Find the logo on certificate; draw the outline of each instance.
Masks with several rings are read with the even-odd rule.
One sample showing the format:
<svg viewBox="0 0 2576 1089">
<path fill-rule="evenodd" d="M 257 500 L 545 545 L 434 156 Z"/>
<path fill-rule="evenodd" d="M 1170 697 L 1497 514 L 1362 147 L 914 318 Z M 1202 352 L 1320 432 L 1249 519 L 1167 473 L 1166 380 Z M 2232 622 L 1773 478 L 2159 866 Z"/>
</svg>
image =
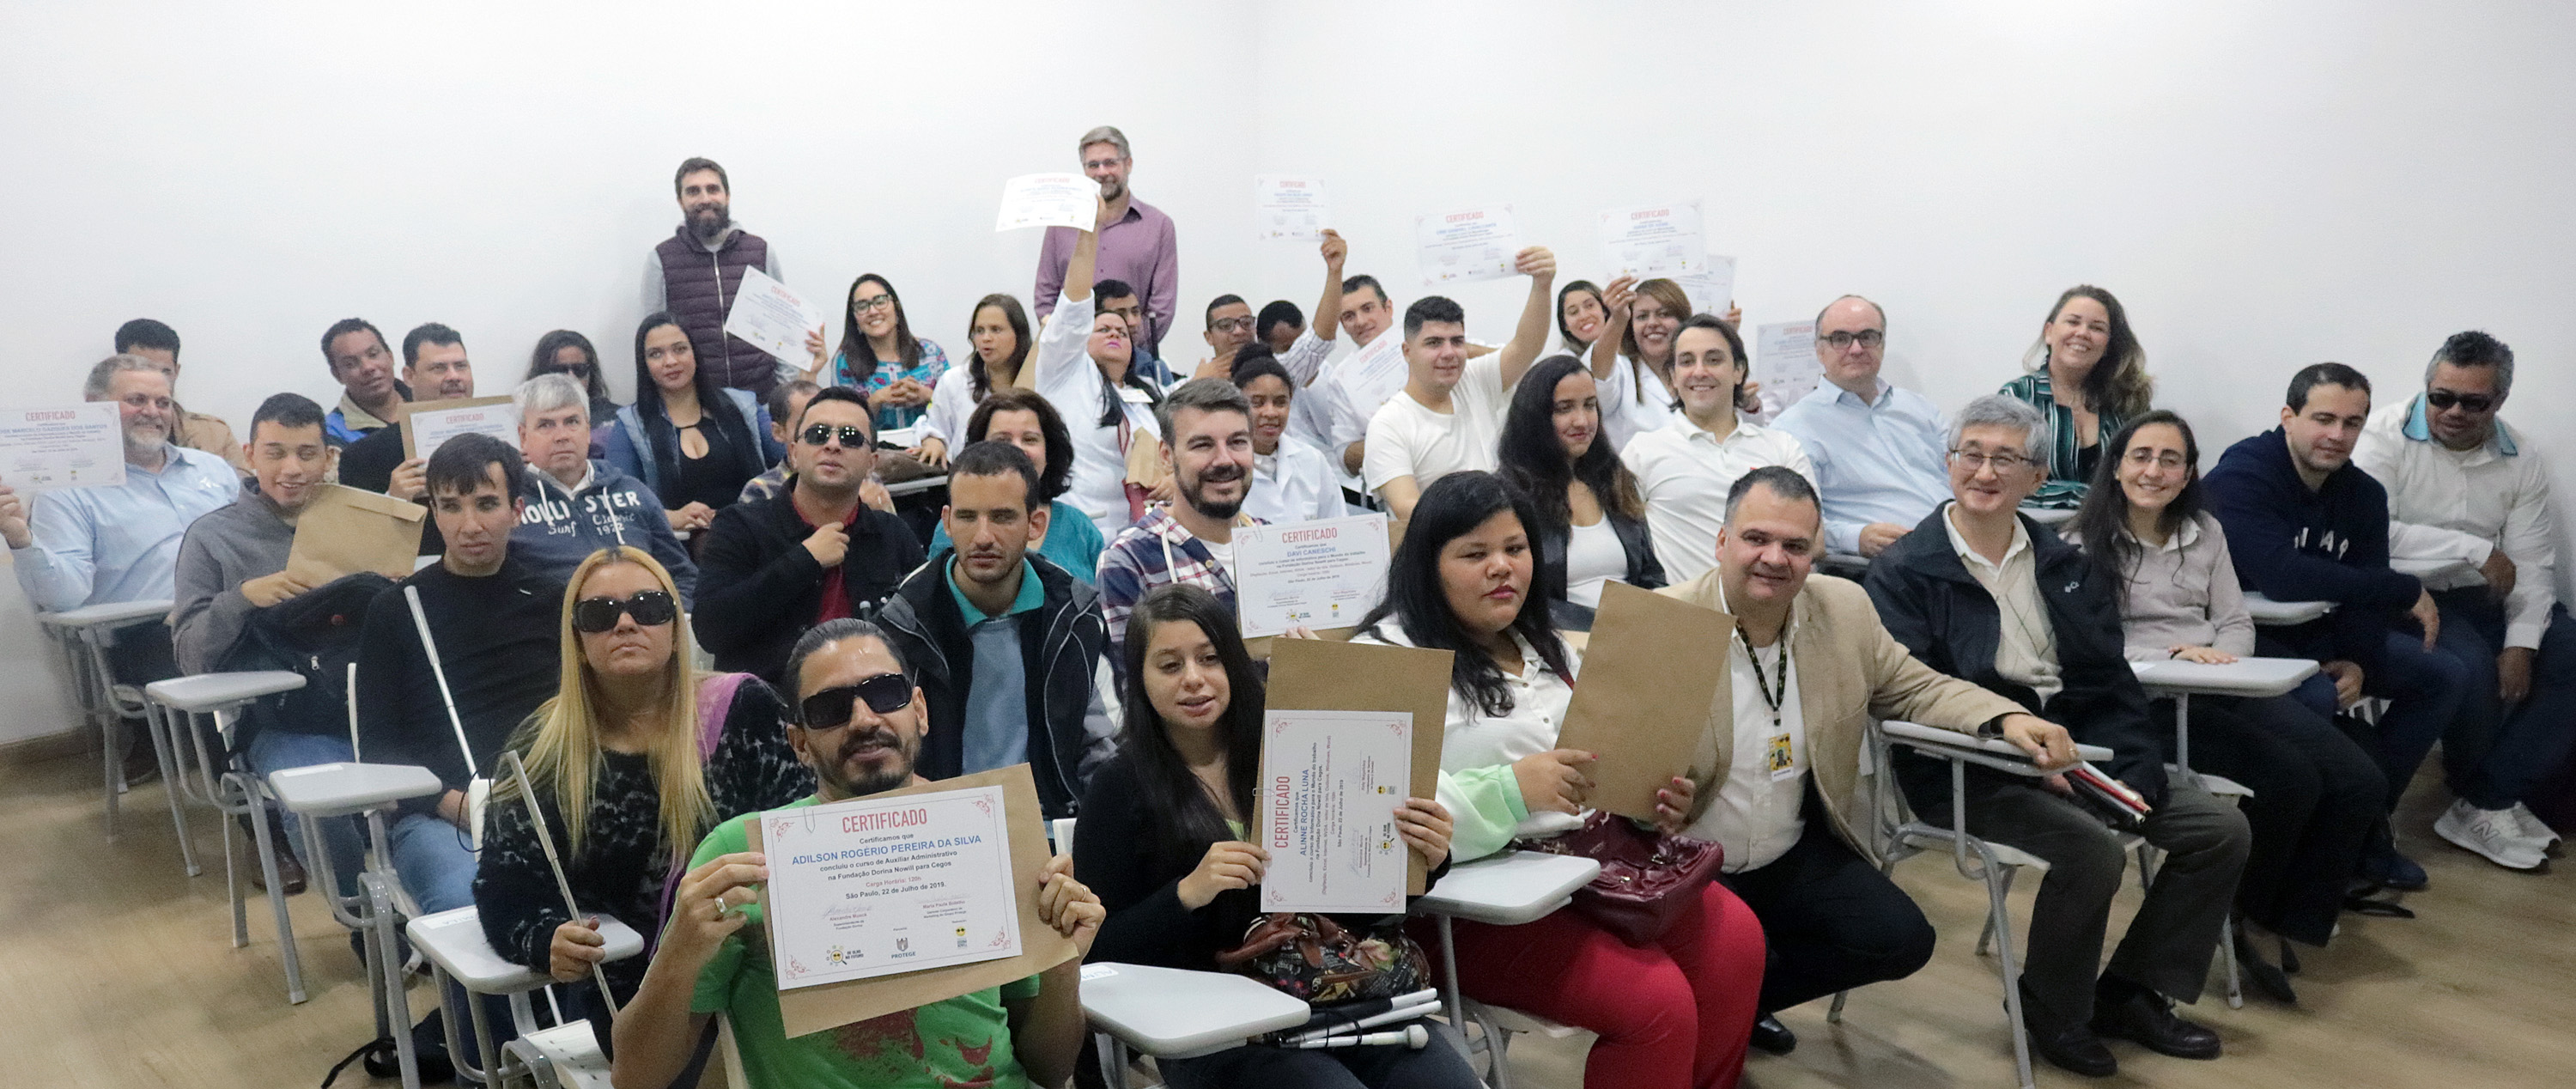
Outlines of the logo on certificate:
<svg viewBox="0 0 2576 1089">
<path fill-rule="evenodd" d="M 829 963 L 838 966 L 844 966 L 857 959 L 861 954 L 849 951 L 839 945 L 832 945 L 827 952 L 827 959 Z"/>
<path fill-rule="evenodd" d="M 895 946 L 898 953 L 908 952 L 908 937 L 896 937 Z"/>
<path fill-rule="evenodd" d="M 967 930 L 963 925 L 953 928 L 958 948 L 963 949 L 968 945 Z"/>
</svg>

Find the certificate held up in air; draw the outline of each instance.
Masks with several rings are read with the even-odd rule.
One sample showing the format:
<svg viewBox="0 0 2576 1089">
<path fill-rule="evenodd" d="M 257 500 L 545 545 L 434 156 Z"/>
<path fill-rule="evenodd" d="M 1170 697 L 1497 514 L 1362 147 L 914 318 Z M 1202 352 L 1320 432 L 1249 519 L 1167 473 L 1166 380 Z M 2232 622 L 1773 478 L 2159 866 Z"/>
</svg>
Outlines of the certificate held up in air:
<svg viewBox="0 0 2576 1089">
<path fill-rule="evenodd" d="M 427 458 L 449 439 L 470 433 L 491 435 L 514 447 L 519 444 L 518 427 L 520 416 L 514 398 L 506 396 L 433 401 L 415 404 L 407 411 L 401 424 L 406 460 Z"/>
<path fill-rule="evenodd" d="M 779 360 L 798 361 L 807 358 L 806 337 L 823 327 L 828 316 L 823 308 L 810 302 L 756 268 L 746 268 L 723 330 Z"/>
<path fill-rule="evenodd" d="M 1329 207 L 1323 183 L 1317 179 L 1276 175 L 1258 175 L 1255 180 L 1256 240 L 1320 240 L 1324 229 L 1330 226 Z"/>
<path fill-rule="evenodd" d="M 70 487 L 122 486 L 126 476 L 119 407 L 115 403 L 102 401 L 46 408 L 0 410 L 0 482 L 23 494 L 39 490 Z"/>
<path fill-rule="evenodd" d="M 1693 277 L 1705 271 L 1707 265 L 1698 200 L 1674 204 L 1616 209 L 1600 212 L 1599 221 L 1605 262 L 1620 274 L 1644 277 Z"/>
<path fill-rule="evenodd" d="M 1512 205 L 1498 204 L 1452 212 L 1417 216 L 1417 261 L 1427 286 L 1436 288 L 1443 285 L 1505 278 L 1515 274 L 1514 260 L 1522 245 Z"/>
<path fill-rule="evenodd" d="M 1095 225 L 1095 204 L 1100 192 L 1099 184 L 1079 173 L 1042 173 L 1016 177 L 1006 181 L 995 228 L 998 233 L 1024 228 L 1060 226 L 1087 231 Z"/>
</svg>

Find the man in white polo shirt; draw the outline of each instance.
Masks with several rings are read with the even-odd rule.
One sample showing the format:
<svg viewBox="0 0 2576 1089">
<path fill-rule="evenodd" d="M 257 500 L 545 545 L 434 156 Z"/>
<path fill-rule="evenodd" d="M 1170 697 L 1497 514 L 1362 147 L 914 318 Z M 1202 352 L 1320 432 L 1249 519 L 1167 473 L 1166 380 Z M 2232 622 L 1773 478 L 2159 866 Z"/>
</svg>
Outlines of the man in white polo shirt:
<svg viewBox="0 0 2576 1089">
<path fill-rule="evenodd" d="M 1371 417 L 1365 438 L 1363 472 L 1366 487 L 1383 501 L 1396 520 L 1406 519 L 1423 489 L 1443 475 L 1464 470 L 1493 470 L 1497 463 L 1496 448 L 1511 389 L 1536 359 L 1549 334 L 1555 260 L 1545 247 L 1528 247 L 1515 256 L 1515 271 L 1530 278 L 1530 291 L 1512 340 L 1488 357 L 1472 359 L 1461 306 L 1444 296 L 1425 297 L 1405 309 L 1403 352 L 1408 370 L 1407 384 Z"/>
<path fill-rule="evenodd" d="M 1726 499 L 1735 481 L 1757 467 L 1783 465 L 1813 483 L 1814 471 L 1796 437 L 1738 418 L 1735 399 L 1748 371 L 1739 334 L 1714 313 L 1687 318 L 1673 336 L 1671 374 L 1682 410 L 1668 424 L 1637 434 L 1620 452 L 1644 498 L 1655 557 L 1676 584 L 1694 579 L 1715 566 L 1718 536 L 1726 521 Z"/>
</svg>

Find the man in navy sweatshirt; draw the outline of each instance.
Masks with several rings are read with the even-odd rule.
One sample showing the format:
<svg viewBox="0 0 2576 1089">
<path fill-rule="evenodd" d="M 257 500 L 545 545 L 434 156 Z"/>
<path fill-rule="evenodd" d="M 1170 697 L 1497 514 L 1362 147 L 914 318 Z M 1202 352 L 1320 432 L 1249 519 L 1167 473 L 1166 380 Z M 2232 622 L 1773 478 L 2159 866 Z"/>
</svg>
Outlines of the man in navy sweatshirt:
<svg viewBox="0 0 2576 1089">
<path fill-rule="evenodd" d="M 2364 693 L 2392 700 L 2373 737 L 2360 738 L 2387 776 L 2392 811 L 2418 766 L 2460 712 L 2471 674 L 2463 662 L 2436 644 L 2441 616 L 2418 579 L 2389 568 L 2389 513 L 2386 489 L 2349 460 L 2371 410 L 2368 378 L 2338 362 L 2305 367 L 2291 380 L 2279 428 L 2243 440 L 2229 448 L 2205 479 L 2213 511 L 2223 526 L 2240 584 L 2277 601 L 2332 601 L 2338 609 L 2318 621 L 2263 632 L 2265 652 L 2320 659 L 2333 684 L 2332 705 L 2347 705 Z M 2364 853 L 2361 878 L 2396 889 L 2422 889 L 2428 881 L 2422 868 L 2397 853 L 2392 838 L 2382 835 Z"/>
<path fill-rule="evenodd" d="M 568 580 L 581 563 L 599 549 L 627 545 L 647 550 L 672 575 L 684 610 L 693 607 L 697 570 L 692 558 L 670 528 L 659 498 L 639 480 L 605 462 L 588 457 L 590 426 L 587 391 L 568 376 L 550 373 L 526 381 L 512 393 L 520 413 L 519 432 L 529 498 L 518 526 L 510 535 L 510 553 L 538 574 L 557 581 Z"/>
</svg>

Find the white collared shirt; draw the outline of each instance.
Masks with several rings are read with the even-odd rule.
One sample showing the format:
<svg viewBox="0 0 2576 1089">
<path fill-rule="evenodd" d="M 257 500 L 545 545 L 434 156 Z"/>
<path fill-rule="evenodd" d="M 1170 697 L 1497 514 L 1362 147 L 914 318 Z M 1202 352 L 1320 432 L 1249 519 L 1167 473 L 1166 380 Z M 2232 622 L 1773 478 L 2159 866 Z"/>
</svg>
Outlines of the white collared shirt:
<svg viewBox="0 0 2576 1089">
<path fill-rule="evenodd" d="M 1739 419 L 1733 431 L 1722 440 L 1677 413 L 1667 425 L 1637 435 L 1619 454 L 1637 481 L 1647 507 L 1647 522 L 1656 558 L 1670 583 L 1679 585 L 1714 568 L 1717 536 L 1725 521 L 1725 498 L 1736 480 L 1756 468 L 1773 465 L 1787 466 L 1814 483 L 1815 473 L 1798 439 L 1786 432 Z"/>
<path fill-rule="evenodd" d="M 1242 510 L 1268 523 L 1277 524 L 1343 516 L 1345 509 L 1337 472 L 1333 472 L 1323 452 L 1296 435 L 1283 432 L 1273 455 L 1255 455 L 1253 475 Z"/>
<path fill-rule="evenodd" d="M 1737 873 L 1767 866 L 1792 848 L 1804 833 L 1802 807 L 1810 755 L 1796 679 L 1797 664 L 1789 653 L 1799 620 L 1793 612 L 1772 646 L 1759 652 L 1760 672 L 1741 639 L 1731 634 L 1727 642 L 1732 684 L 1733 758 L 1709 805 L 1684 835 L 1720 844 L 1724 849 L 1724 872 Z M 1760 688 L 1766 675 L 1782 697 L 1777 721 Z M 1778 762 L 1773 749 L 1786 747 L 1786 762 Z M 1774 741 L 1785 736 L 1785 746 Z"/>
<path fill-rule="evenodd" d="M 2469 451 L 2454 451 L 2434 439 L 2416 417 L 2420 397 L 2374 411 L 2356 446 L 2352 462 L 2384 485 L 2389 501 L 2392 559 L 2446 562 L 2450 567 L 2426 578 L 2429 589 L 2442 590 L 2486 584 L 2478 569 L 2499 546 L 2517 567 L 2515 585 L 2505 602 L 2507 647 L 2538 647 L 2555 602 L 2555 518 L 2550 508 L 2548 471 L 2538 456 L 2521 453 L 2520 432 L 2497 420 L 2490 440 Z"/>
<path fill-rule="evenodd" d="M 1954 551 L 1998 605 L 2000 629 L 1995 665 L 1998 675 L 2031 688 L 2042 706 L 2063 688 L 2053 629 L 2038 590 L 2031 540 L 2019 517 L 2014 518 L 2014 537 L 2001 563 L 1990 561 L 1970 547 L 1955 524 L 1956 504 L 1951 502 L 1942 509 L 1942 522 Z"/>
</svg>

